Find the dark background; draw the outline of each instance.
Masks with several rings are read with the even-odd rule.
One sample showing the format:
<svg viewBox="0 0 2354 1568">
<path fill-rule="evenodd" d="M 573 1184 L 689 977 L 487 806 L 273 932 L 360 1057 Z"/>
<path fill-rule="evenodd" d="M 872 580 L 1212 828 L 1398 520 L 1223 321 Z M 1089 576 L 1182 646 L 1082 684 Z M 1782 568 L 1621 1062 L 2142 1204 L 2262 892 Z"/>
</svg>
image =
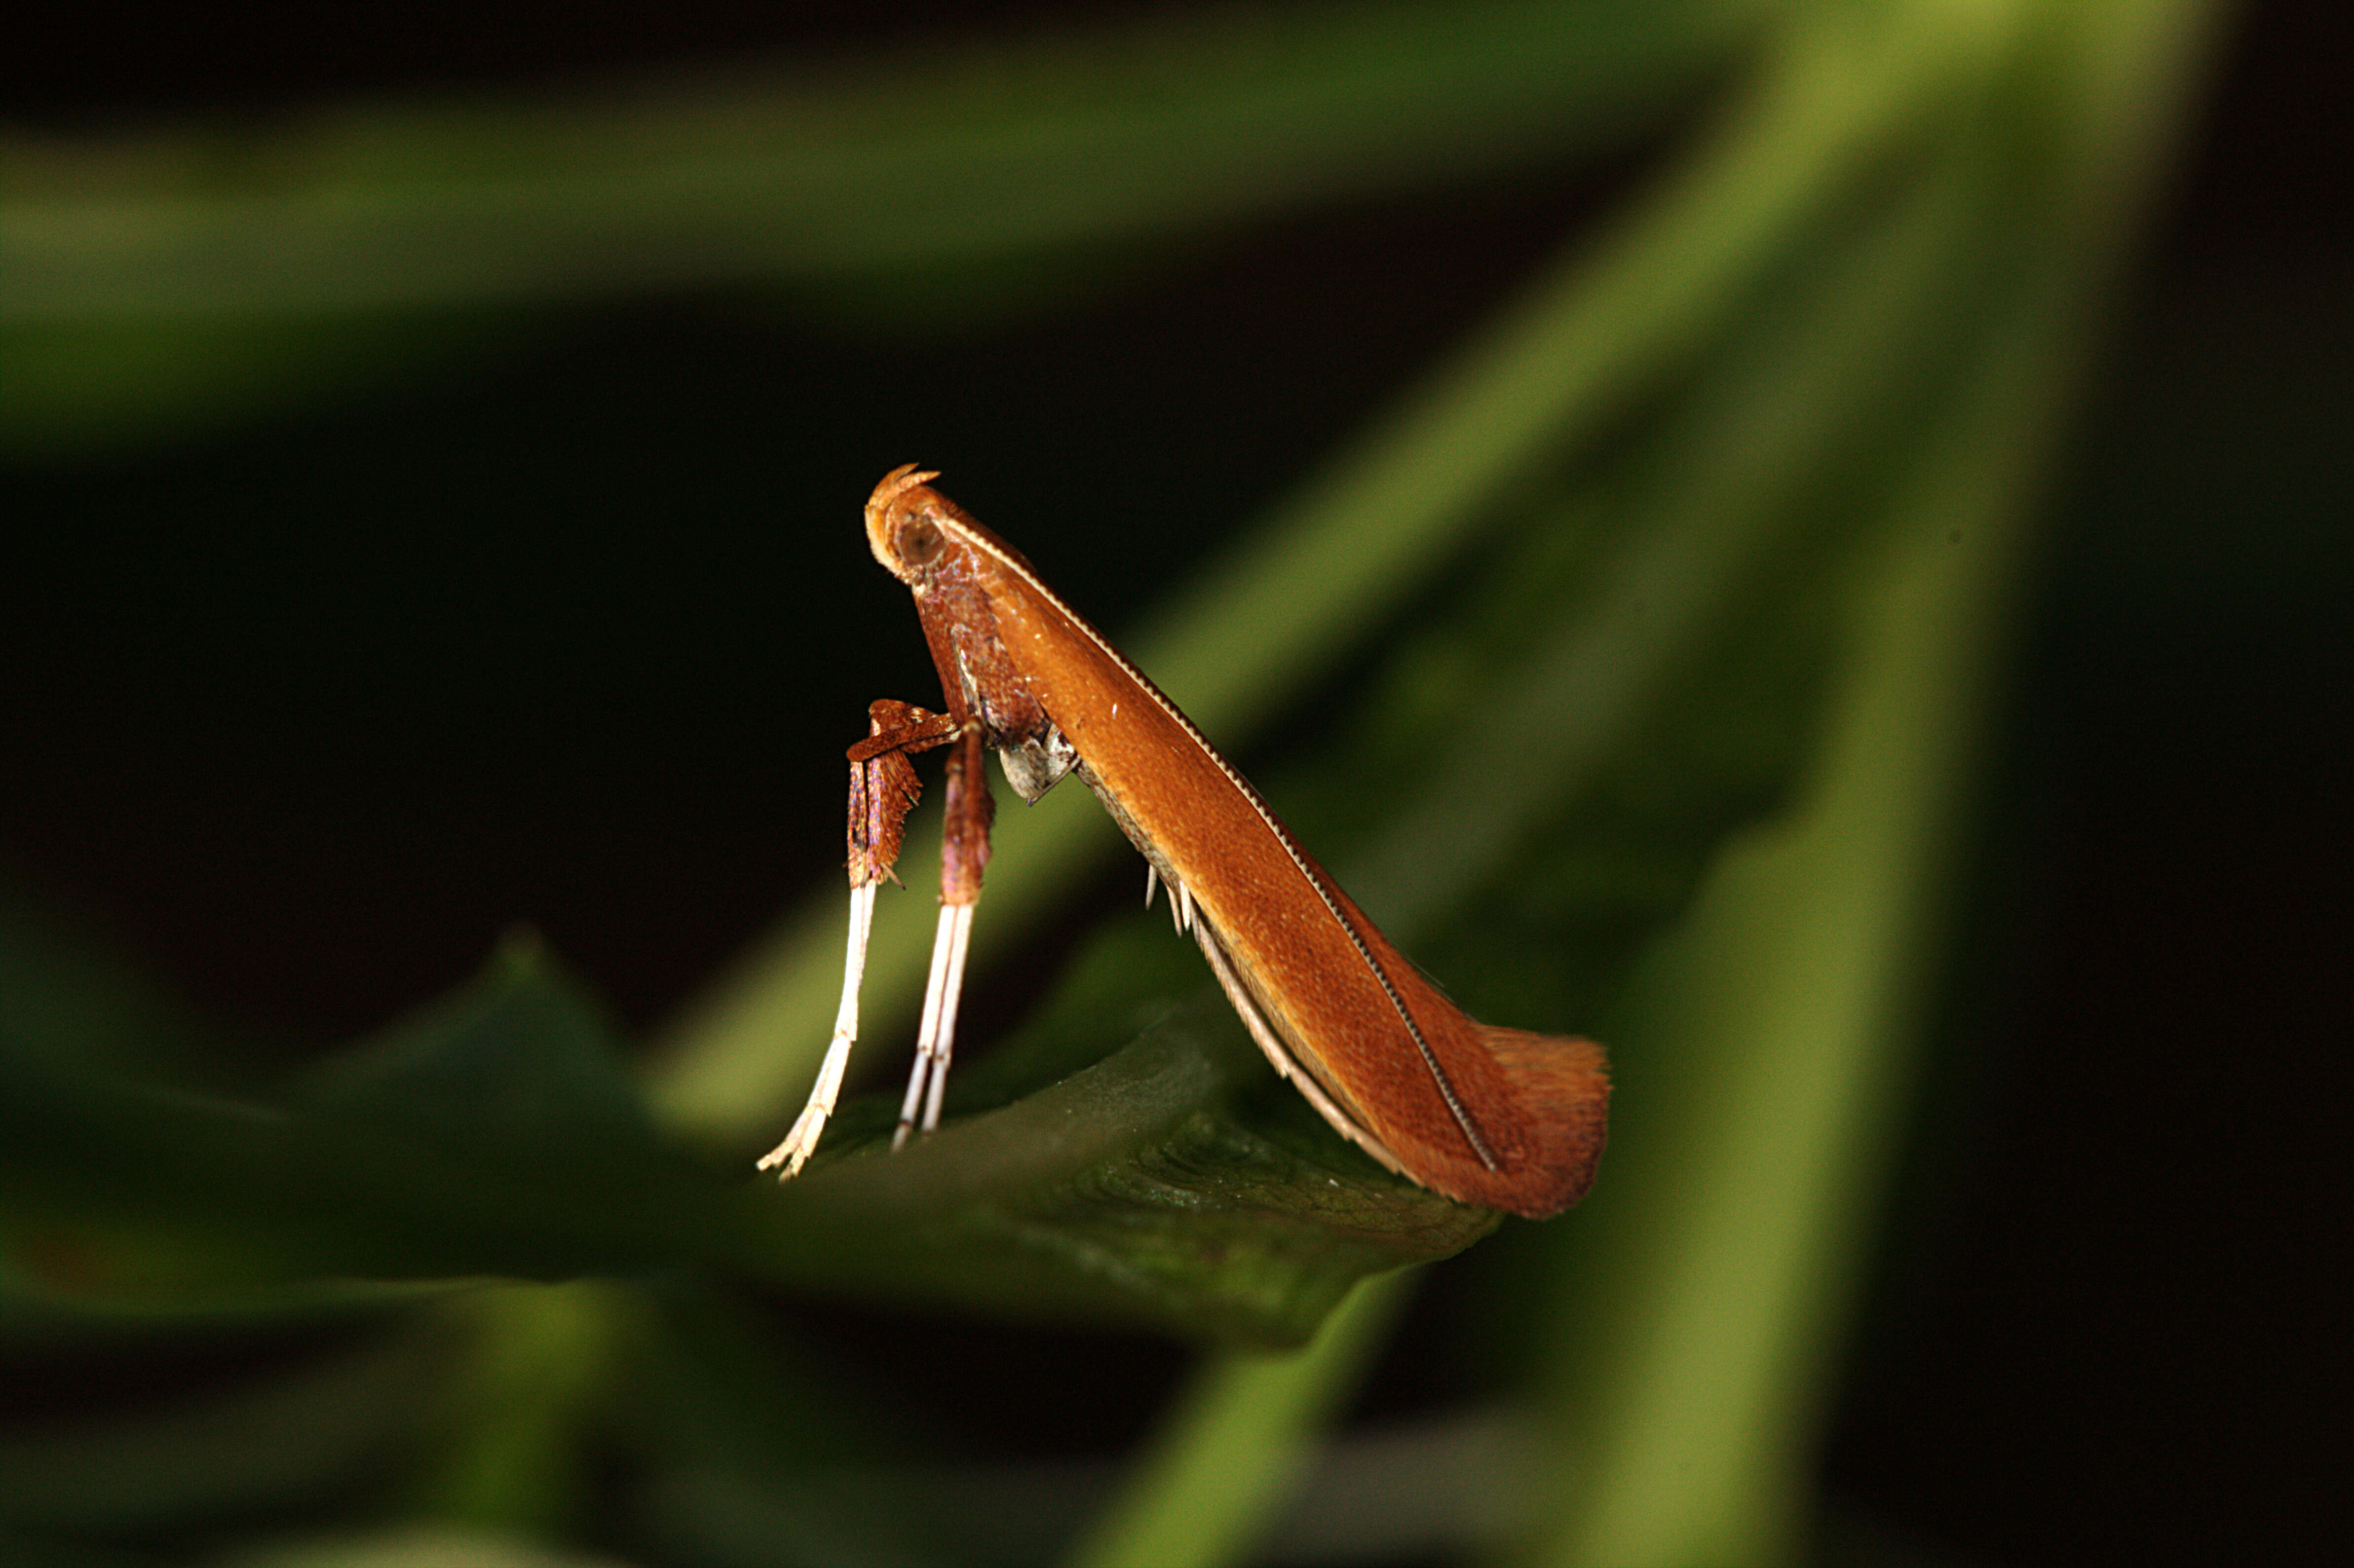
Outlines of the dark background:
<svg viewBox="0 0 2354 1568">
<path fill-rule="evenodd" d="M 871 695 L 928 696 L 928 671 L 902 593 L 867 562 L 854 509 L 885 468 L 921 458 L 983 519 L 1081 508 L 1089 491 L 1123 486 L 1123 548 L 1046 564 L 1063 591 L 1111 628 L 1444 351 L 1591 209 L 1591 175 L 1536 177 L 1263 227 L 1168 258 L 1079 311 L 907 342 L 887 367 L 863 344 L 716 296 L 484 321 L 479 368 L 359 396 L 237 434 L 0 473 L 14 537 L 0 581 L 0 864 L 121 939 L 207 1007 L 297 1054 L 374 1027 L 462 980 L 512 923 L 535 923 L 633 1025 L 654 1023 L 839 859 L 837 754 Z M 2354 264 L 2337 7 L 2249 6 L 2168 205 L 2137 266 L 2053 501 L 2047 569 L 2020 640 L 1935 1067 L 1883 1261 L 1823 1457 L 1827 1492 L 1845 1516 L 1991 1562 L 2298 1560 L 2351 1538 L 2344 1079 L 2353 963 L 2349 499 L 2354 499 Z M 936 27 L 1041 26 L 1150 7 L 1006 3 L 898 10 L 885 23 L 855 5 L 412 9 L 400 27 L 357 29 L 329 10 L 158 14 L 139 27 L 0 23 L 0 111 L 19 127 L 79 132 L 195 112 L 273 113 L 356 95 L 554 82 L 777 49 L 904 52 L 914 79 Z M 1038 1430 L 1005 1439 L 1042 1452 L 1131 1437 L 1181 1359 L 1161 1346 L 973 1329 L 960 1368 L 931 1370 L 952 1402 L 1049 1361 L 1097 1369 Z M 1422 1351 L 1452 1322 L 1444 1287 L 1420 1309 L 1366 1402 L 1377 1413 L 1443 1397 Z M 838 1315 L 817 1320 L 855 1361 L 888 1333 Z"/>
</svg>

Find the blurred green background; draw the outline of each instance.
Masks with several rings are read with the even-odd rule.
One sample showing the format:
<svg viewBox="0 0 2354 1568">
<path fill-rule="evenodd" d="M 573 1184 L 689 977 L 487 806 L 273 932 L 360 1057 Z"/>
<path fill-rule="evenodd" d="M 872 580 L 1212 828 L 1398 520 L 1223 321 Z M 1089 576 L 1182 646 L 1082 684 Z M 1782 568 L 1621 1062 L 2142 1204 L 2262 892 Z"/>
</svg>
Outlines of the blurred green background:
<svg viewBox="0 0 2354 1568">
<path fill-rule="evenodd" d="M 2327 7 L 2162 0 L 1474 0 L 1468 4 L 582 9 L 477 7 L 356 26 L 341 12 L 12 19 L 0 62 L 0 1557 L 17 1563 L 1953 1563 L 2297 1560 L 2346 1535 L 2343 1111 L 2348 768 L 2349 237 Z M 907 596 L 866 556 L 856 508 L 885 469 L 911 460 L 1019 547 L 1233 754 L 1362 903 L 1477 1016 L 1605 1040 L 1618 1082 L 1612 1150 L 1589 1202 L 1542 1226 L 1464 1210 L 1384 1176 L 1273 1080 L 1082 791 L 1002 814 L 947 1132 L 883 1157 L 929 923 L 921 835 L 881 911 L 856 1099 L 811 1175 L 781 1191 L 748 1171 L 799 1108 L 839 978 L 841 755 L 874 696 L 935 696 Z"/>
</svg>

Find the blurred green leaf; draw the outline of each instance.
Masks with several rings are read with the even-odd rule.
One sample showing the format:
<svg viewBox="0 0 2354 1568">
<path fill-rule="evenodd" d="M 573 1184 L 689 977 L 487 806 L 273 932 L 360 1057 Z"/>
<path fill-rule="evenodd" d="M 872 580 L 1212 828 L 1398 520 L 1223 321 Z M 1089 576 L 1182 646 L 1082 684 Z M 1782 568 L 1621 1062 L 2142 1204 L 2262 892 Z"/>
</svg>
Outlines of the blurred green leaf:
<svg viewBox="0 0 2354 1568">
<path fill-rule="evenodd" d="M 319 1564 L 334 1564 L 335 1568 L 630 1568 L 620 1558 L 549 1546 L 544 1540 L 503 1531 L 428 1524 L 400 1526 L 364 1534 L 343 1532 L 296 1537 L 246 1548 L 219 1560 L 224 1568 L 315 1568 Z"/>
<path fill-rule="evenodd" d="M 1310 1459 L 1309 1434 L 1331 1422 L 1410 1295 L 1411 1277 L 1394 1275 L 1367 1283 L 1326 1319 L 1316 1339 L 1298 1354 L 1280 1358 L 1227 1354 L 1206 1362 L 1170 1409 L 1162 1433 L 1150 1446 L 1129 1488 L 1072 1554 L 1071 1563 L 1091 1568 L 1134 1564 L 1167 1568 L 1232 1562 L 1261 1534 Z"/>
<path fill-rule="evenodd" d="M 1956 122 L 1945 177 L 1982 207 L 1979 276 L 1951 307 L 1967 348 L 1947 389 L 1888 450 L 1884 482 L 1844 492 L 1879 539 L 1865 576 L 1848 574 L 1831 717 L 1787 817 L 1723 847 L 1688 922 L 1649 954 L 1609 1032 L 1620 1049 L 1612 1180 L 1571 1229 L 1550 1235 L 1553 1378 L 1542 1396 L 1556 1435 L 1552 1479 L 1532 1518 L 1533 1560 L 1564 1563 L 1787 1562 L 1800 1559 L 1809 1527 L 1811 1452 L 1932 975 L 1943 892 L 1961 844 L 1988 687 L 2022 563 L 2033 493 L 2074 388 L 2101 295 L 2161 159 L 2211 14 L 2200 6 L 2113 5 L 2019 12 L 1976 111 Z"/>
<path fill-rule="evenodd" d="M 1492 1225 L 1493 1215 L 1448 1202 L 1380 1171 L 1318 1128 L 1295 1143 L 1264 1136 L 1235 1114 L 1235 1090 L 1263 1073 L 1255 1049 L 1219 1003 L 1178 1012 L 1110 1058 L 892 1159 L 878 1152 L 888 1119 L 865 1116 L 875 1135 L 861 1152 L 854 1111 L 824 1167 L 785 1189 L 748 1172 L 704 1171 L 655 1135 L 604 1021 L 528 943 L 511 946 L 482 980 L 449 1002 L 310 1073 L 275 1105 L 196 1095 L 126 1074 L 63 1070 L 25 1054 L 3 1055 L 17 1272 L 35 1287 L 95 1299 L 176 1299 L 293 1287 L 321 1277 L 425 1280 L 477 1275 L 546 1279 L 703 1266 L 833 1293 L 1152 1324 L 1198 1337 L 1296 1342 L 1361 1275 L 1458 1251 Z"/>
<path fill-rule="evenodd" d="M 37 323 L 9 318 L 0 303 L 0 460 L 56 461 L 130 446 L 193 439 L 303 408 L 311 399 L 404 386 L 507 355 L 545 334 L 546 316 L 526 309 L 346 312 L 266 317 L 184 314 Z"/>
<path fill-rule="evenodd" d="M 589 1510 L 583 1443 L 618 1382 L 618 1359 L 640 1313 L 633 1295 L 604 1280 L 583 1280 L 556 1287 L 493 1287 L 440 1304 L 439 1317 L 464 1334 L 468 1362 L 451 1381 L 445 1430 L 417 1489 L 419 1510 L 432 1518 L 549 1536 L 576 1526 Z"/>
<path fill-rule="evenodd" d="M 1485 0 L 1479 5 L 1196 10 L 1102 32 L 864 60 L 742 70 L 600 92 L 334 108 L 288 124 L 215 123 L 80 140 L 0 137 L 0 455 L 51 456 L 220 427 L 279 411 L 316 389 L 365 387 L 512 339 L 511 327 L 479 321 L 453 333 L 451 317 L 497 306 L 720 284 L 789 284 L 804 308 L 904 334 L 1024 299 L 1060 305 L 1085 279 L 1132 272 L 1169 234 L 1201 233 L 1272 211 L 1460 180 L 1585 151 L 1668 111 L 1716 67 L 1763 0 Z"/>
<path fill-rule="evenodd" d="M 802 277 L 994 256 L 1205 224 L 1250 213 L 1557 157 L 1685 90 L 1761 7 L 1753 0 L 1590 0 L 1575 5 L 1487 0 L 1477 5 L 1201 10 L 1101 34 L 794 69 L 657 84 L 631 93 L 338 109 L 282 131 L 219 127 L 75 143 L 16 138 L 0 160 L 0 311 L 18 323 L 208 313 L 342 312 L 732 280 Z"/>
<path fill-rule="evenodd" d="M 455 1361 L 457 1345 L 433 1324 L 422 1323 L 372 1335 L 354 1349 L 303 1365 L 248 1379 L 223 1393 L 178 1398 L 160 1408 L 86 1418 L 0 1436 L 0 1528 L 33 1536 L 80 1532 L 112 1538 L 143 1533 L 191 1515 L 218 1516 L 275 1505 L 345 1486 L 426 1435 L 433 1409 L 417 1394 L 440 1383 Z"/>
</svg>

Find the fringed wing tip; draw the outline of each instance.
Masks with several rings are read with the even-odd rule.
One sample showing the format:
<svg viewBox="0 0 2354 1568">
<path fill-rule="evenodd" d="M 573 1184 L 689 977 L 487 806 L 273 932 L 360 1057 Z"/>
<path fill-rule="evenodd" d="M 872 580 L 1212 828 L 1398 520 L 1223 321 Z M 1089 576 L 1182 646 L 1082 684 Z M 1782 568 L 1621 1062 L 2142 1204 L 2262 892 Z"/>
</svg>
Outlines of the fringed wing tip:
<svg viewBox="0 0 2354 1568">
<path fill-rule="evenodd" d="M 1512 1081 L 1527 1141 L 1534 1154 L 1525 1168 L 1511 1172 L 1510 1189 L 1500 1206 L 1530 1219 L 1550 1218 L 1581 1201 L 1592 1185 L 1606 1139 L 1610 1084 L 1602 1047 L 1585 1038 L 1542 1035 L 1518 1029 L 1480 1024 L 1484 1044 Z"/>
</svg>

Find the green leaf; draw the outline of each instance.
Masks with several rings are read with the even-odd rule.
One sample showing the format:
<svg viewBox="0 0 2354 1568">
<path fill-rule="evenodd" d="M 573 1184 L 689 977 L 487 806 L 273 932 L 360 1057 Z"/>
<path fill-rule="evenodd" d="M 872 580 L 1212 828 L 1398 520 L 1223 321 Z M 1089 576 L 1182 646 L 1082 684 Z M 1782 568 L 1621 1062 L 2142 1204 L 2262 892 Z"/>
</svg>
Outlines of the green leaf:
<svg viewBox="0 0 2354 1568">
<path fill-rule="evenodd" d="M 1162 1432 L 1150 1446 L 1129 1489 L 1069 1557 L 1076 1568 L 1118 1568 L 1128 1563 L 1168 1568 L 1233 1562 L 1257 1537 L 1310 1457 L 1308 1435 L 1327 1423 L 1352 1390 L 1410 1294 L 1410 1277 L 1394 1275 L 1367 1284 L 1329 1319 L 1302 1354 L 1282 1358 L 1228 1354 L 1207 1361 L 1172 1408 Z"/>
<path fill-rule="evenodd" d="M 431 1399 L 419 1397 L 443 1380 L 456 1361 L 453 1338 L 424 1322 L 371 1334 L 355 1346 L 313 1361 L 245 1378 L 224 1392 L 174 1398 L 155 1407 L 82 1418 L 0 1436 L 0 1527 L 31 1534 L 76 1532 L 122 1538 L 166 1527 L 178 1519 L 276 1506 L 358 1480 L 398 1446 L 424 1436 L 436 1412 Z"/>
<path fill-rule="evenodd" d="M 1580 1218 L 1532 1248 L 1551 1375 L 1533 1391 L 1553 1438 L 1546 1482 L 1532 1501 L 1528 1561 L 1565 1563 L 1801 1561 L 1812 1510 L 1813 1447 L 1932 982 L 1945 889 L 1959 857 L 1990 677 L 2020 574 L 2034 493 L 2079 376 L 2099 301 L 2160 157 L 2211 15 L 2200 6 L 2123 4 L 2019 9 L 1974 111 L 1953 124 L 1951 172 L 1979 191 L 1988 263 L 1956 320 L 1976 322 L 1959 373 L 1899 445 L 1883 485 L 1850 493 L 1883 540 L 1848 599 L 1829 723 L 1787 813 L 1723 846 L 1684 925 L 1649 952 L 1617 1015 L 1620 1086 L 1610 1179 Z M 2022 122 L 2055 137 L 2048 146 L 2017 136 Z"/>
<path fill-rule="evenodd" d="M 196 1092 L 158 1078 L 65 1061 L 31 1048 L 0 1054 L 0 1074 L 8 1075 L 6 1161 L 25 1259 L 71 1257 L 71 1266 L 42 1268 L 51 1285 L 100 1296 L 281 1287 L 332 1276 L 408 1280 L 482 1274 L 557 1279 L 591 1268 L 648 1266 L 659 1258 L 663 1205 L 689 1189 L 694 1172 L 654 1139 L 620 1069 L 611 1033 L 572 986 L 528 946 L 514 947 L 461 995 L 266 1101 Z"/>
<path fill-rule="evenodd" d="M 20 139 L 0 149 L 0 311 L 15 323 L 381 309 L 978 261 L 1048 248 L 1198 228 L 1269 208 L 1411 186 L 1561 155 L 1681 95 L 1760 8 L 1753 0 L 1485 4 L 1210 11 L 1076 36 L 838 65 L 662 80 L 621 92 L 339 109 L 281 130 L 212 125 L 74 146 Z"/>
<path fill-rule="evenodd" d="M 1072 36 L 652 80 L 630 89 L 339 108 L 264 126 L 205 123 L 74 140 L 0 135 L 0 452 L 38 458 L 218 428 L 282 411 L 304 395 L 377 385 L 435 359 L 482 349 L 482 309 L 732 283 L 790 287 L 803 311 L 896 335 L 1063 302 L 1158 264 L 1172 236 L 1206 234 L 1277 211 L 1435 185 L 1568 157 L 1620 138 L 1681 102 L 1763 8 L 1759 0 L 1489 0 L 1478 5 L 1396 4 L 1337 10 L 1220 8 Z"/>
<path fill-rule="evenodd" d="M 1071 1318 L 1145 1323 L 1191 1337 L 1266 1345 L 1298 1345 L 1361 1277 L 1456 1253 L 1494 1227 L 1497 1215 L 1445 1200 L 1383 1171 L 1322 1127 L 1271 1074 L 1222 997 L 1212 992 L 1178 1010 L 1115 1054 L 1001 1108 L 965 1118 L 896 1157 L 885 1150 L 897 1097 L 876 1097 L 851 1124 L 848 1151 L 760 1202 L 775 1210 L 759 1226 L 780 1244 L 769 1266 L 778 1278 L 830 1290 L 860 1284 L 907 1299 L 1000 1311 L 1048 1309 Z M 854 1142 L 860 1119 L 874 1130 Z"/>
<path fill-rule="evenodd" d="M 1457 1251 L 1493 1226 L 1494 1215 L 1440 1199 L 1380 1171 L 1280 1097 L 1272 1117 L 1248 1104 L 1272 1079 L 1220 998 L 1182 1009 L 1104 1061 L 893 1157 L 885 1151 L 890 1107 L 849 1107 L 826 1164 L 792 1185 L 702 1168 L 656 1134 L 599 1013 L 530 943 L 516 943 L 458 997 L 310 1072 L 274 1105 L 196 1095 L 117 1072 L 78 1072 L 13 1056 L 5 1144 L 19 1276 L 27 1286 L 93 1300 L 196 1300 L 308 1287 L 328 1278 L 428 1281 L 482 1276 L 548 1280 L 682 1267 L 715 1268 L 822 1292 L 1153 1326 L 1200 1338 L 1297 1343 L 1359 1277 Z"/>
<path fill-rule="evenodd" d="M 224 1568 L 313 1568 L 327 1563 L 337 1568 L 631 1568 L 625 1562 L 609 1555 L 552 1547 L 545 1541 L 499 1531 L 432 1524 L 410 1524 L 368 1532 L 297 1536 L 250 1546 L 218 1560 Z"/>
</svg>

